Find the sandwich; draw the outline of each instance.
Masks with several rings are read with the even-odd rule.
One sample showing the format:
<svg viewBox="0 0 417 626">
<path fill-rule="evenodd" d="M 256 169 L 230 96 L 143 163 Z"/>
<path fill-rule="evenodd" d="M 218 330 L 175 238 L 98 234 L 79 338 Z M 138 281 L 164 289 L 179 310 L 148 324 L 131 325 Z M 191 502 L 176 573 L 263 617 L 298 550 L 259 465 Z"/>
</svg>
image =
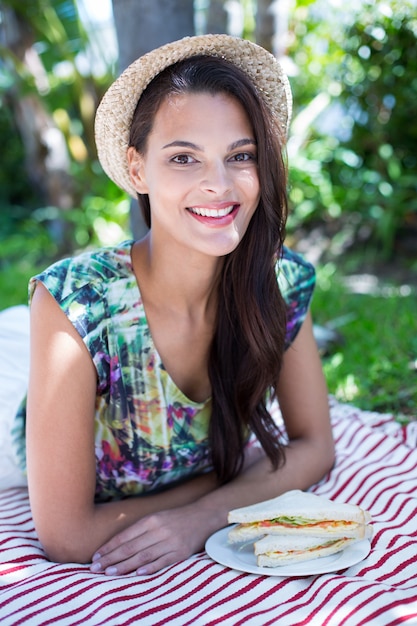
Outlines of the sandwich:
<svg viewBox="0 0 417 626">
<path fill-rule="evenodd" d="M 331 555 L 343 550 L 349 545 L 357 541 L 355 538 L 337 538 L 313 537 L 306 535 L 299 536 L 291 535 L 267 535 L 254 543 L 254 551 L 257 558 L 257 565 L 260 567 L 275 567 L 283 565 L 293 564 Z"/>
<path fill-rule="evenodd" d="M 238 524 L 229 531 L 228 538 L 230 543 L 249 541 L 254 540 L 264 535 L 289 535 L 317 537 L 324 537 L 328 539 L 345 539 L 350 538 L 358 540 L 371 537 L 373 530 L 370 524 L 371 518 L 369 513 L 356 505 L 336 502 L 327 499 L 321 496 L 299 490 L 291 490 L 276 498 L 245 507 L 230 511 L 228 515 L 228 522 Z"/>
</svg>

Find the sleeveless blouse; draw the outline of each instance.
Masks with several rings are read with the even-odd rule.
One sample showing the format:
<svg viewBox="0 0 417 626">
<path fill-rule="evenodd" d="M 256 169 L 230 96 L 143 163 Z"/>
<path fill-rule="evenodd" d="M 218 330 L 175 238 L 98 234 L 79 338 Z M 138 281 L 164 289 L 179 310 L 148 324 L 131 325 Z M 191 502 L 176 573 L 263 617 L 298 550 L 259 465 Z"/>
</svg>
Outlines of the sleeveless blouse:
<svg viewBox="0 0 417 626">
<path fill-rule="evenodd" d="M 203 402 L 194 402 L 184 395 L 167 373 L 153 342 L 131 260 L 132 241 L 127 241 L 115 247 L 104 248 L 59 261 L 31 280 L 29 286 L 29 298 L 33 295 L 37 281 L 45 285 L 83 340 L 91 356 L 97 372 L 97 384 L 95 418 L 96 502 L 149 492 L 211 469 L 208 429 L 211 409 L 211 398 Z M 286 348 L 293 342 L 307 313 L 314 287 L 315 275 L 314 268 L 299 255 L 285 248 L 282 258 L 276 262 L 277 281 L 287 306 Z M 17 456 L 23 470 L 25 466 L 25 402 L 15 419 L 13 434 Z"/>
</svg>

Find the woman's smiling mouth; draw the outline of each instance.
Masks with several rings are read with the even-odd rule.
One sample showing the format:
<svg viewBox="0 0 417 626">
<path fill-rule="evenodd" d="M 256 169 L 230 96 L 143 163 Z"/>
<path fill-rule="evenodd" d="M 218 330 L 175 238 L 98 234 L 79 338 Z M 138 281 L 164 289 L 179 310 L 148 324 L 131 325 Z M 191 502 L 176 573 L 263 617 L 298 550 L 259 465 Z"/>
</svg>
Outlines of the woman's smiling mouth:
<svg viewBox="0 0 417 626">
<path fill-rule="evenodd" d="M 233 212 L 239 206 L 236 204 L 232 204 L 223 208 L 217 209 L 208 208 L 202 207 L 189 207 L 188 210 L 192 213 L 197 216 L 213 218 L 221 218 L 227 216 Z"/>
</svg>

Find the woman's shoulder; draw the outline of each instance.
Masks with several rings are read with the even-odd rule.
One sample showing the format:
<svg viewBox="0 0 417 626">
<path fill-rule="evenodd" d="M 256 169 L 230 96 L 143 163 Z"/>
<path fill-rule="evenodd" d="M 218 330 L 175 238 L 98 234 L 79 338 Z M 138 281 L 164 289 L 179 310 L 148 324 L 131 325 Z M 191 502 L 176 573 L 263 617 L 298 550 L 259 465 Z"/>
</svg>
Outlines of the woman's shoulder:
<svg viewBox="0 0 417 626">
<path fill-rule="evenodd" d="M 293 251 L 286 247 L 284 247 L 282 254 L 277 260 L 276 265 L 276 274 L 279 287 L 287 308 L 287 321 L 286 344 L 287 348 L 293 342 L 308 312 L 314 291 L 316 274 L 314 266 L 309 262 L 300 254 Z"/>
<path fill-rule="evenodd" d="M 29 287 L 30 298 L 32 296 L 37 282 L 42 282 L 58 301 L 63 301 L 72 294 L 82 289 L 103 290 L 103 286 L 108 284 L 111 280 L 126 278 L 132 275 L 131 252 L 132 241 L 125 241 L 117 246 L 85 251 L 73 256 L 59 260 L 31 279 Z"/>
<path fill-rule="evenodd" d="M 288 247 L 284 246 L 282 254 L 277 260 L 276 265 L 276 271 L 279 284 L 281 289 L 283 290 L 300 288 L 301 284 L 305 286 L 310 285 L 314 287 L 316 274 L 314 266 L 299 253 L 295 252 Z"/>
</svg>

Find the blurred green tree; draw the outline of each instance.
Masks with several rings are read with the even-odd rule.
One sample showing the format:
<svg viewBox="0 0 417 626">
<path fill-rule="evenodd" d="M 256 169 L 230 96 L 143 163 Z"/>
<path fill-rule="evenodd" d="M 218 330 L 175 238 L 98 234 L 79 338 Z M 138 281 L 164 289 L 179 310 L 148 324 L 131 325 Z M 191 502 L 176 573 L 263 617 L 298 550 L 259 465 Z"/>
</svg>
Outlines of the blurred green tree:
<svg viewBox="0 0 417 626">
<path fill-rule="evenodd" d="M 291 157 L 291 198 L 293 209 L 289 227 L 296 228 L 302 224 L 335 223 L 334 231 L 339 230 L 338 238 L 349 242 L 368 241 L 389 259 L 403 242 L 406 229 L 411 251 L 417 247 L 417 160 L 415 153 L 417 134 L 417 119 L 413 113 L 417 99 L 417 23 L 414 4 L 407 0 L 382 3 L 364 2 L 356 12 L 351 9 L 332 11 L 327 2 L 299 0 L 292 16 L 289 54 L 298 72 L 292 79 L 296 111 L 289 148 Z"/>
<path fill-rule="evenodd" d="M 283 55 L 290 73 L 296 110 L 289 143 L 291 216 L 289 231 L 322 223 L 338 234 L 334 240 L 348 242 L 369 240 L 389 257 L 407 234 L 411 248 L 415 247 L 417 166 L 415 154 L 416 122 L 412 112 L 417 96 L 416 73 L 417 52 L 415 6 L 411 0 L 388 0 L 384 3 L 362 2 L 356 10 L 322 0 L 296 0 L 289 11 L 289 37 L 285 34 L 288 15 L 283 19 L 274 2 L 264 1 L 246 0 L 230 3 L 184 0 L 190 25 L 190 10 L 206 17 L 198 23 L 206 27 L 214 10 L 221 11 L 224 26 L 240 4 L 244 36 L 260 39 L 262 28 L 279 55 Z M 103 174 L 94 153 L 93 122 L 97 103 L 116 71 L 105 44 L 91 28 L 87 33 L 77 10 L 82 0 L 0 0 L 1 21 L 0 26 L 0 135 L 4 149 L 0 176 L 2 211 L 0 217 L 1 232 L 4 239 L 0 259 L 14 251 L 14 259 L 25 249 L 27 233 L 32 232 L 31 254 L 62 254 L 62 250 L 110 239 L 114 223 L 126 225 L 126 198 Z M 95 47 L 104 62 L 98 75 L 88 62 L 93 37 Z M 20 243 L 16 232 L 20 227 L 25 239 Z M 13 42 L 10 37 L 16 29 L 19 35 Z M 277 31 L 271 42 L 271 25 Z M 119 31 L 123 32 L 123 17 Z"/>
<path fill-rule="evenodd" d="M 2 172 L 5 183 L 2 187 L 1 229 L 4 240 L 0 254 L 0 263 L 8 263 L 22 255 L 31 257 L 34 262 L 41 257 L 48 258 L 101 239 L 105 222 L 125 220 L 125 209 L 117 210 L 124 197 L 102 172 L 97 160 L 94 137 L 94 118 L 96 107 L 114 72 L 103 43 L 98 37 L 94 43 L 97 57 L 103 60 L 97 74 L 90 58 L 93 33 L 87 35 L 74 0 L 28 0 L 24 3 L 13 0 L 0 0 L 1 23 L 0 99 L 1 103 L 0 124 L 2 141 L 14 147 L 3 153 Z M 32 233 L 30 251 L 27 244 L 28 231 Z"/>
</svg>

